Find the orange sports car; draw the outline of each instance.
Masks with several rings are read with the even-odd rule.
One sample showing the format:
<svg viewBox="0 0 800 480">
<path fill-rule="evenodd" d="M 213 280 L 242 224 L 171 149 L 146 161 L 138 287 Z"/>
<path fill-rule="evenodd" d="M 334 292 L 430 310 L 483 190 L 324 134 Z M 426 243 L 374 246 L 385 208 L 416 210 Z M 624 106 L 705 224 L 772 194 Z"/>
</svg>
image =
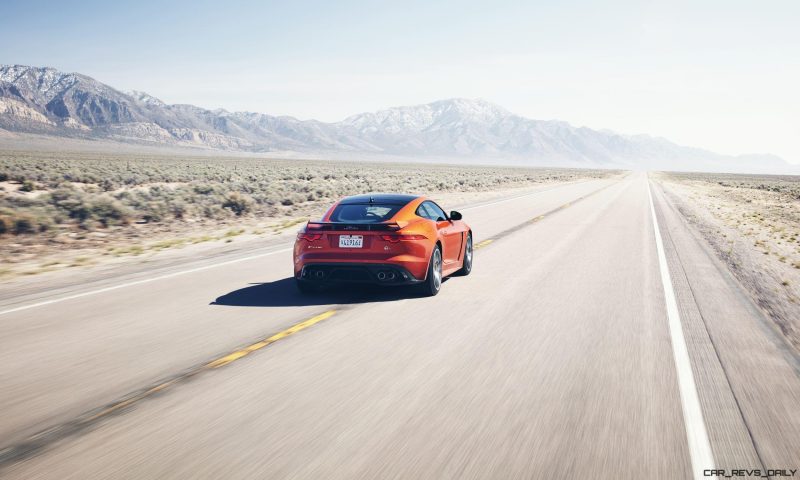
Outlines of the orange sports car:
<svg viewBox="0 0 800 480">
<path fill-rule="evenodd" d="M 471 272 L 473 261 L 473 243 L 471 230 L 459 212 L 453 211 L 448 215 L 433 201 L 423 196 L 396 194 L 364 194 L 345 198 L 334 204 L 319 222 L 310 221 L 299 231 L 294 247 L 294 276 L 299 290 L 304 293 L 313 291 L 322 285 L 347 282 L 386 285 L 417 285 L 426 295 L 436 295 L 440 290 L 443 277 L 453 274 L 467 275 Z"/>
</svg>

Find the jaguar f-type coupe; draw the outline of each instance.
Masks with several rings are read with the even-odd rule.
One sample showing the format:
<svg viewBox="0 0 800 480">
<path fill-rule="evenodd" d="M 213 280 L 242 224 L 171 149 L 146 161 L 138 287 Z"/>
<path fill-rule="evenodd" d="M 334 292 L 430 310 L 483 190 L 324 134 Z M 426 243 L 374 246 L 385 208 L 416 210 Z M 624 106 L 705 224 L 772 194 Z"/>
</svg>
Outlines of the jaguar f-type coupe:
<svg viewBox="0 0 800 480">
<path fill-rule="evenodd" d="M 473 264 L 473 242 L 471 229 L 462 219 L 462 215 L 456 210 L 447 215 L 440 206 L 425 196 L 398 194 L 366 194 L 344 198 L 331 206 L 320 221 L 309 221 L 298 233 L 293 252 L 294 274 L 298 289 L 304 293 L 312 292 L 324 285 L 338 283 L 370 283 L 389 286 L 414 285 L 428 295 L 436 295 L 440 290 L 443 278 L 449 275 L 469 275 Z"/>
</svg>

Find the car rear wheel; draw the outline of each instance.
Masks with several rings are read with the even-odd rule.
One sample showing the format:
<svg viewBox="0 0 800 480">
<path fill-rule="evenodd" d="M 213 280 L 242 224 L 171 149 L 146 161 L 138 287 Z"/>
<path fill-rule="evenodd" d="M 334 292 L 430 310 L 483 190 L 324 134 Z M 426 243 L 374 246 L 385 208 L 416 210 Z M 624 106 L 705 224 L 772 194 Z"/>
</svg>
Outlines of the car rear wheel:
<svg viewBox="0 0 800 480">
<path fill-rule="evenodd" d="M 421 289 L 424 294 L 428 296 L 434 296 L 438 294 L 441 288 L 442 280 L 442 256 L 440 247 L 437 245 L 432 252 L 429 264 L 426 280 L 421 285 Z"/>
<path fill-rule="evenodd" d="M 472 269 L 473 263 L 473 256 L 474 252 L 472 236 L 470 231 L 467 237 L 462 268 L 456 272 L 456 275 L 464 276 L 469 275 Z"/>
</svg>

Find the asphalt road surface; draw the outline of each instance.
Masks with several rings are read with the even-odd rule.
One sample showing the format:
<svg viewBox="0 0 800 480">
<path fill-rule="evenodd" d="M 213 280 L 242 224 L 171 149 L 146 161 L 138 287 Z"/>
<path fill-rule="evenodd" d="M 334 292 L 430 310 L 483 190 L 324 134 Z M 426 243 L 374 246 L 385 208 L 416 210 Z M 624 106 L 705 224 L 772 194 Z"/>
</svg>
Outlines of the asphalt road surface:
<svg viewBox="0 0 800 480">
<path fill-rule="evenodd" d="M 0 477 L 25 479 L 260 478 L 432 478 L 656 478 L 660 479 L 709 478 L 709 470 L 800 469 L 800 370 L 796 356 L 645 173 L 634 173 L 624 177 L 574 183 L 462 209 L 478 244 L 472 276 L 447 279 L 439 296 L 423 299 L 405 290 L 339 289 L 312 296 L 300 296 L 292 284 L 290 245 L 280 244 L 166 265 L 43 288 L 0 293 Z"/>
</svg>

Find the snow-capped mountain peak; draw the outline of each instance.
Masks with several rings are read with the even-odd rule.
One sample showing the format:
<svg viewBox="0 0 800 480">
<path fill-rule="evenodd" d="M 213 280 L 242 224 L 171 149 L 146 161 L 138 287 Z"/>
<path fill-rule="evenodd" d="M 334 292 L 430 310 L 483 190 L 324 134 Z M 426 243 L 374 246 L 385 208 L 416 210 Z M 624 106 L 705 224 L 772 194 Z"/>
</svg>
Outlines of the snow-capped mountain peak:
<svg viewBox="0 0 800 480">
<path fill-rule="evenodd" d="M 766 165 L 774 171 L 785 162 L 770 156 L 729 157 L 698 149 L 679 146 L 662 138 L 639 135 L 625 135 L 583 127 L 578 128 L 558 120 L 541 121 L 523 117 L 482 99 L 452 98 L 419 105 L 396 107 L 351 116 L 340 122 L 329 123 L 249 112 L 230 112 L 223 109 L 210 110 L 190 105 L 168 105 L 145 92 L 133 91 L 126 94 L 84 75 L 63 72 L 50 68 L 5 65 L 0 67 L 0 128 L 57 135 L 98 137 L 118 141 L 254 151 L 308 152 L 317 155 L 385 155 L 420 158 L 447 158 L 456 161 L 469 161 L 580 166 L 622 166 L 652 168 L 733 170 L 746 161 L 753 165 Z"/>
<path fill-rule="evenodd" d="M 420 105 L 390 108 L 370 113 L 364 113 L 351 116 L 342 121 L 342 124 L 365 131 L 385 130 L 391 132 L 409 131 L 420 132 L 431 128 L 437 125 L 451 125 L 455 123 L 482 123 L 495 122 L 500 119 L 511 115 L 508 111 L 487 101 L 479 99 L 475 100 L 459 98 L 454 98 Z"/>
<path fill-rule="evenodd" d="M 50 67 L 40 68 L 18 65 L 0 65 L 0 82 L 4 82 L 12 84 L 28 95 L 40 97 L 47 101 L 49 101 L 57 95 L 62 90 L 70 87 L 79 81 L 77 74 L 68 73 L 64 73 Z"/>
<path fill-rule="evenodd" d="M 144 92 L 138 91 L 136 90 L 126 91 L 125 93 L 140 102 L 146 105 L 151 106 L 165 107 L 166 105 L 163 101 Z"/>
</svg>

